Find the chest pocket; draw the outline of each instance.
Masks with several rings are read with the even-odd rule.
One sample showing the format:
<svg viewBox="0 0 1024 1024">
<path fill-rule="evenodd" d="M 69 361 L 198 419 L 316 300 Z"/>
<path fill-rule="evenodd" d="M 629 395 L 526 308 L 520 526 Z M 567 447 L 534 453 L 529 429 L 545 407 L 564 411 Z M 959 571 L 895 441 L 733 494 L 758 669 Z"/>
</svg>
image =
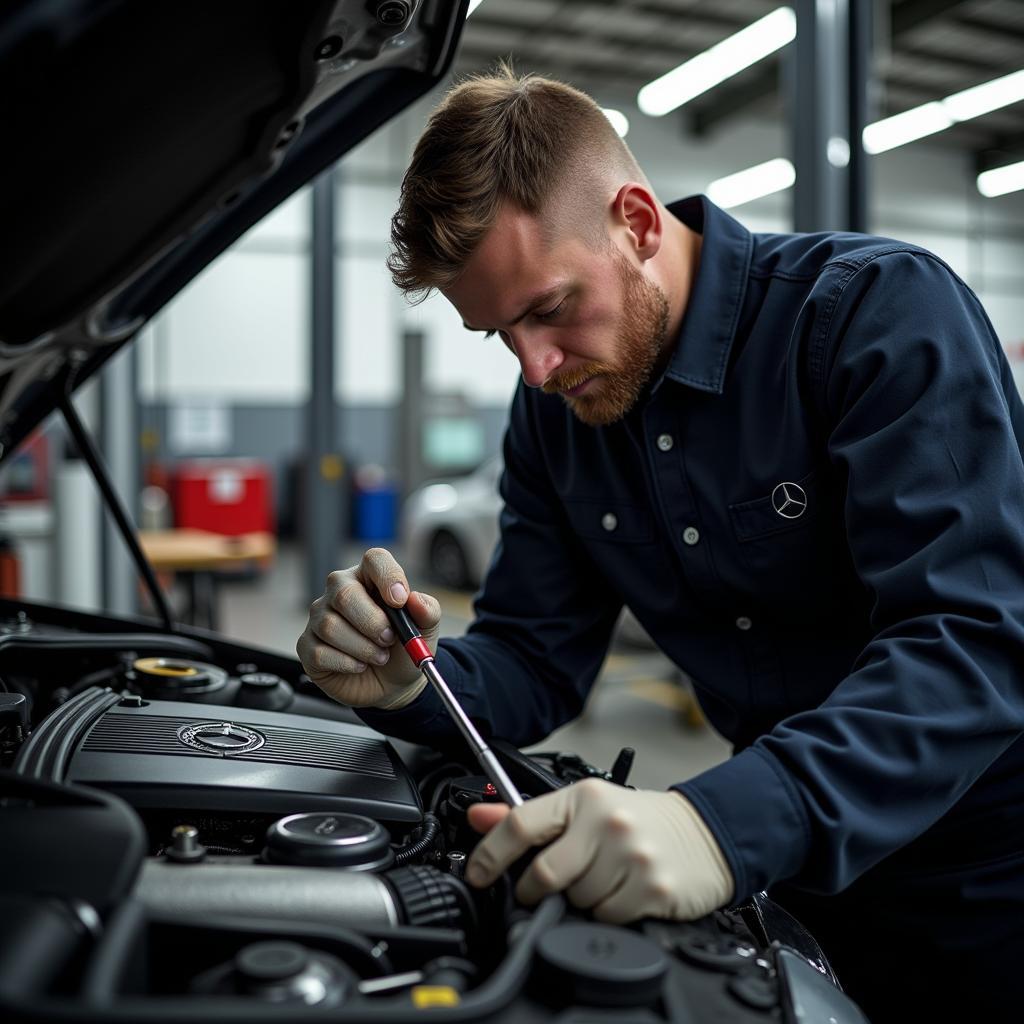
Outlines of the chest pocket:
<svg viewBox="0 0 1024 1024">
<path fill-rule="evenodd" d="M 763 603 L 770 604 L 783 619 L 790 613 L 803 620 L 824 614 L 832 599 L 831 586 L 835 557 L 833 512 L 824 488 L 813 472 L 798 479 L 781 482 L 769 493 L 756 499 L 729 506 L 729 514 L 741 564 L 745 572 L 744 586 Z"/>
<path fill-rule="evenodd" d="M 735 536 L 741 544 L 777 534 L 803 529 L 817 518 L 820 512 L 821 497 L 814 472 L 798 480 L 780 482 L 770 494 L 750 501 L 729 505 L 729 511 Z"/>
</svg>

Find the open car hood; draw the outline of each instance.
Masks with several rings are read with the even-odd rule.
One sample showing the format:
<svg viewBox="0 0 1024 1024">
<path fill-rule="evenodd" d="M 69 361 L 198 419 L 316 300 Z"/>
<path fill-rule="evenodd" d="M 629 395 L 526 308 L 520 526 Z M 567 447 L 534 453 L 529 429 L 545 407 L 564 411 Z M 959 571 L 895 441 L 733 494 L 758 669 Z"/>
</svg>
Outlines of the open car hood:
<svg viewBox="0 0 1024 1024">
<path fill-rule="evenodd" d="M 58 399 L 90 376 L 214 258 L 264 215 L 440 80 L 451 62 L 465 16 L 466 0 L 227 0 L 204 4 L 163 0 L 15 0 L 0 12 L 0 94 L 6 98 L 6 142 L 0 204 L 3 238 L 0 277 L 0 461 L 58 404 Z"/>
</svg>

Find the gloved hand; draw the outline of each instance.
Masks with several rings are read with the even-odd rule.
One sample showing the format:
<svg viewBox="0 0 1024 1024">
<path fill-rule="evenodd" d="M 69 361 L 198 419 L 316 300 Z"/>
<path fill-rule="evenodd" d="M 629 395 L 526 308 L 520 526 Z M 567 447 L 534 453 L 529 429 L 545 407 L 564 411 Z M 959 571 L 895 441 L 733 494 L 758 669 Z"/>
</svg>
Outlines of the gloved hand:
<svg viewBox="0 0 1024 1024">
<path fill-rule="evenodd" d="M 389 551 L 381 548 L 367 549 L 358 565 L 329 573 L 324 594 L 312 603 L 307 625 L 295 648 L 306 674 L 330 697 L 349 706 L 395 710 L 412 702 L 428 683 L 403 650 L 390 650 L 396 639 L 385 614 L 367 592 L 367 583 L 375 586 L 386 602 L 395 608 L 405 606 L 433 653 L 436 649 L 441 609 L 437 601 L 428 595 L 410 591 L 405 573 Z"/>
<path fill-rule="evenodd" d="M 611 923 L 623 923 L 647 916 L 692 921 L 728 903 L 734 893 L 734 880 L 718 844 L 692 804 L 677 791 L 633 791 L 601 780 L 587 779 L 511 809 L 501 804 L 481 804 L 470 807 L 470 823 L 479 831 L 489 832 L 476 848 L 467 866 L 466 880 L 476 887 L 487 886 L 532 846 L 551 843 L 537 855 L 516 886 L 516 898 L 524 904 L 533 904 L 551 892 L 566 890 L 569 901 L 580 909 L 593 909 L 594 918 Z"/>
</svg>

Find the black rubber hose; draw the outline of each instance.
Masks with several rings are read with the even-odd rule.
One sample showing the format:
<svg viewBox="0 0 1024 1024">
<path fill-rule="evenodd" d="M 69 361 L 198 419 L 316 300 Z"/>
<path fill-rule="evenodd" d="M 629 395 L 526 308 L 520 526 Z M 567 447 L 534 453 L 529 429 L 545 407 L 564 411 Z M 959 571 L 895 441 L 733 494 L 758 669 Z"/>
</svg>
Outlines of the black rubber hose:
<svg viewBox="0 0 1024 1024">
<path fill-rule="evenodd" d="M 394 866 L 402 866 L 422 855 L 436 842 L 440 829 L 440 822 L 435 815 L 429 813 L 424 815 L 424 821 L 421 832 L 420 838 L 399 849 L 395 853 Z"/>
</svg>

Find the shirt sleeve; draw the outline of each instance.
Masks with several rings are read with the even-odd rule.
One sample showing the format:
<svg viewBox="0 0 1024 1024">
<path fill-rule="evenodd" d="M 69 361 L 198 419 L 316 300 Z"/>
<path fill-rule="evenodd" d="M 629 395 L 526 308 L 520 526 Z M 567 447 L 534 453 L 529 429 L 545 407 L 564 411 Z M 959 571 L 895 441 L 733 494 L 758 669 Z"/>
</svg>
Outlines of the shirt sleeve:
<svg viewBox="0 0 1024 1024">
<path fill-rule="evenodd" d="M 464 637 L 440 640 L 436 665 L 470 717 L 487 734 L 499 735 L 520 746 L 539 741 L 560 725 L 578 715 L 607 653 L 613 626 L 622 604 L 618 591 L 595 567 L 572 530 L 544 469 L 540 402 L 548 415 L 569 415 L 551 399 L 538 399 L 519 384 L 504 442 L 505 467 L 501 480 L 500 538 L 482 589 L 475 601 L 475 618 Z M 447 746 L 458 736 L 437 695 L 428 687 L 409 707 L 396 711 L 359 710 L 363 722 L 387 734 L 440 747 Z"/>
<path fill-rule="evenodd" d="M 846 677 L 819 707 L 792 715 L 731 760 L 677 786 L 702 812 L 731 864 L 739 898 L 789 877 L 819 892 L 836 892 L 936 823 L 1024 730 L 1024 475 L 1019 437 L 1024 436 L 1020 400 L 996 336 L 974 294 L 938 260 L 918 250 L 880 254 L 862 266 L 841 268 L 816 340 L 820 409 L 828 426 L 828 457 L 845 493 L 845 529 L 857 574 L 871 599 L 871 638 Z"/>
</svg>

